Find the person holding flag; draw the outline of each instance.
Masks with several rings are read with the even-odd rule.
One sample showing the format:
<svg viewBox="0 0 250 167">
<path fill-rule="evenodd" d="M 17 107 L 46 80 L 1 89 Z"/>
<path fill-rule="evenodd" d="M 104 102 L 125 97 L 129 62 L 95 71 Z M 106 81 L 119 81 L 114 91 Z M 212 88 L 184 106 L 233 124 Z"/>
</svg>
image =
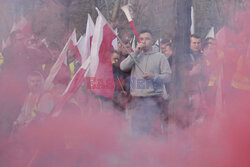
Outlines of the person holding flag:
<svg viewBox="0 0 250 167">
<path fill-rule="evenodd" d="M 171 70 L 167 58 L 162 53 L 152 50 L 153 42 L 153 37 L 152 32 L 148 30 L 144 30 L 139 33 L 139 37 L 141 41 L 137 46 L 135 52 L 132 56 L 128 56 L 125 60 L 122 61 L 120 66 L 121 70 L 126 71 L 131 70 L 130 85 L 130 92 L 132 96 L 132 99 L 128 107 L 128 112 L 130 116 L 131 121 L 131 125 L 133 134 L 138 135 L 145 135 L 152 134 L 155 130 L 153 127 L 154 121 L 159 121 L 160 119 L 161 110 L 159 102 L 163 95 L 164 83 L 170 82 L 171 78 Z"/>
</svg>

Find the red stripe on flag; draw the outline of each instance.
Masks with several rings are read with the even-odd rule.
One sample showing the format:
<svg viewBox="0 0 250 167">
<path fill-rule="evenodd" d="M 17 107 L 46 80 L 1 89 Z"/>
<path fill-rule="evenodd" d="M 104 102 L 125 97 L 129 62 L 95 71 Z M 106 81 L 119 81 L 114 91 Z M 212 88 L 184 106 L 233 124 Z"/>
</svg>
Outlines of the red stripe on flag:
<svg viewBox="0 0 250 167">
<path fill-rule="evenodd" d="M 60 111 L 63 107 L 73 96 L 77 91 L 83 82 L 84 78 L 84 75 L 86 71 L 84 68 L 80 68 L 75 75 L 73 79 L 70 84 L 69 88 L 68 89 L 59 102 L 56 106 L 52 113 L 52 114 L 55 113 L 60 112 Z"/>
<path fill-rule="evenodd" d="M 114 33 L 106 23 L 103 28 L 103 38 L 102 42 L 100 46 L 99 53 L 99 63 L 95 76 L 96 82 L 94 87 L 92 87 L 92 90 L 95 94 L 103 96 L 109 98 L 113 98 L 114 88 L 113 69 L 110 55 L 110 51 L 114 49 L 112 43 L 112 42 L 116 37 L 116 35 Z"/>
<path fill-rule="evenodd" d="M 82 62 L 81 58 L 82 60 L 80 52 L 77 45 L 75 46 L 74 47 L 75 58 L 80 62 Z"/>
</svg>

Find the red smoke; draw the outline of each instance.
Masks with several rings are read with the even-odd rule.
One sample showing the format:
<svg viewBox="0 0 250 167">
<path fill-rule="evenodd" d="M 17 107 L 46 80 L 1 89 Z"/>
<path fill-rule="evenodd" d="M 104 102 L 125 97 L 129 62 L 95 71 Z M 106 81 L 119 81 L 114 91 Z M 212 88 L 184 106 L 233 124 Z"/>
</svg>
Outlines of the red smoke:
<svg viewBox="0 0 250 167">
<path fill-rule="evenodd" d="M 222 61 L 213 60 L 215 68 L 223 63 L 225 76 L 223 83 L 225 103 L 223 111 L 217 111 L 213 108 L 210 115 L 204 118 L 203 122 L 196 122 L 188 128 L 184 129 L 175 128 L 174 124 L 169 124 L 166 134 L 161 137 L 154 137 L 146 136 L 134 137 L 129 134 L 128 122 L 124 120 L 124 115 L 109 111 L 105 112 L 86 112 L 99 107 L 98 100 L 94 101 L 92 96 L 84 94 L 82 98 L 83 102 L 83 113 L 80 113 L 79 109 L 72 106 L 66 107 L 60 117 L 39 119 L 34 121 L 26 127 L 19 128 L 8 141 L 2 141 L 0 145 L 0 166 L 7 167 L 42 167 L 46 166 L 53 167 L 129 167 L 133 166 L 138 167 L 163 167 L 167 166 L 174 167 L 250 167 L 250 125 L 249 116 L 250 102 L 249 104 L 250 95 L 249 91 L 236 89 L 232 87 L 231 82 L 237 69 L 237 62 L 242 55 L 245 63 L 249 62 L 249 38 L 249 12 L 237 14 L 238 25 L 242 25 L 241 30 L 235 34 L 229 34 L 235 31 L 227 30 L 226 34 L 228 41 L 223 45 L 217 40 L 218 45 L 216 49 L 220 49 L 224 54 Z M 5 98 L 1 101 L 1 111 L 5 101 L 19 97 L 18 99 L 13 101 L 14 105 L 13 108 L 20 108 L 20 106 L 15 107 L 22 99 L 18 96 L 14 97 L 18 91 L 25 91 L 15 83 L 11 83 L 13 90 L 1 90 L 7 92 Z M 249 65 L 237 71 L 244 76 L 250 77 Z M 11 77 L 17 75 L 11 75 L 9 81 L 13 81 Z M 5 86 L 9 86 L 6 81 Z"/>
</svg>

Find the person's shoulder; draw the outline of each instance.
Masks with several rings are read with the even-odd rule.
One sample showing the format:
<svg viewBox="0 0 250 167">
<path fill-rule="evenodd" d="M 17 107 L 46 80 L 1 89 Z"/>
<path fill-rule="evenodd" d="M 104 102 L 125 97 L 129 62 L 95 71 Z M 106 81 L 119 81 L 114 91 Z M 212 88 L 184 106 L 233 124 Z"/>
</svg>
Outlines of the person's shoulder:
<svg viewBox="0 0 250 167">
<path fill-rule="evenodd" d="M 154 57 L 164 58 L 165 60 L 166 56 L 164 54 L 158 51 L 154 52 L 153 51 Z"/>
</svg>

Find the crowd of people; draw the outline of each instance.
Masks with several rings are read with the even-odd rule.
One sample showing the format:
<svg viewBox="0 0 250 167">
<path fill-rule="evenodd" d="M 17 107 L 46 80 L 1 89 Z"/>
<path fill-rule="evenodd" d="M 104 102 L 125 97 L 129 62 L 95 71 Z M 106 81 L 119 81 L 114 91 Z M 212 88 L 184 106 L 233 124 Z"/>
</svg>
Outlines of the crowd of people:
<svg viewBox="0 0 250 167">
<path fill-rule="evenodd" d="M 78 114 L 82 116 L 86 113 L 91 112 L 101 112 L 110 110 L 122 115 L 129 120 L 131 129 L 134 135 L 145 135 L 158 133 L 162 133 L 163 129 L 162 127 L 167 126 L 169 122 L 174 121 L 184 128 L 205 117 L 209 108 L 215 109 L 218 104 L 218 85 L 220 72 L 213 61 L 223 59 L 220 53 L 215 53 L 216 41 L 213 37 L 209 37 L 202 41 L 200 37 L 194 34 L 190 35 L 190 52 L 184 55 L 179 67 L 182 81 L 180 88 L 176 88 L 172 79 L 175 74 L 175 48 L 173 39 L 161 39 L 158 46 L 155 42 L 154 34 L 149 30 L 144 30 L 139 33 L 140 42 L 133 48 L 133 35 L 130 30 L 124 29 L 119 33 L 118 49 L 110 51 L 110 57 L 108 61 L 112 62 L 113 78 L 115 82 L 113 99 L 97 95 L 92 92 L 84 82 L 81 87 L 71 100 L 63 107 L 61 113 L 70 112 Z M 16 127 L 27 126 L 33 121 L 50 116 L 59 101 L 69 82 L 80 66 L 80 61 L 71 43 L 68 47 L 67 54 L 67 61 L 62 66 L 59 72 L 53 81 L 54 87 L 48 90 L 44 90 L 44 81 L 47 77 L 60 52 L 60 47 L 55 43 L 42 41 L 33 36 L 30 36 L 18 30 L 11 33 L 10 37 L 11 45 L 4 49 L 1 54 L 4 59 L 1 65 L 1 84 L 0 88 L 1 94 L 0 104 L 1 108 L 1 137 L 9 135 Z M 176 112 L 181 105 L 183 111 L 180 117 L 172 112 L 169 105 L 175 100 L 172 96 L 172 89 L 181 89 L 183 97 L 178 100 L 179 106 L 173 110 Z M 211 55 L 216 55 L 214 60 Z"/>
<path fill-rule="evenodd" d="M 110 61 L 112 62 L 113 76 L 115 87 L 113 99 L 95 95 L 88 87 L 83 85 L 76 95 L 71 99 L 63 109 L 68 110 L 75 110 L 81 115 L 91 110 L 100 111 L 108 110 L 117 111 L 124 114 L 130 121 L 133 133 L 138 134 L 149 134 L 156 130 L 154 128 L 154 123 L 165 120 L 165 125 L 167 122 L 169 103 L 171 99 L 171 82 L 174 51 L 172 39 L 164 39 L 160 41 L 160 46 L 155 45 L 154 36 L 150 30 L 140 31 L 139 36 L 141 42 L 137 44 L 136 48 L 132 49 L 132 42 L 133 34 L 128 30 L 124 30 L 119 33 L 121 40 L 118 44 L 118 49 L 110 51 Z M 7 125 L 7 127 L 2 126 L 2 135 L 7 134 L 17 127 L 30 124 L 34 120 L 51 115 L 55 107 L 60 99 L 70 80 L 80 66 L 79 61 L 71 43 L 67 52 L 67 61 L 61 68 L 53 82 L 54 87 L 48 90 L 44 90 L 44 80 L 48 75 L 60 52 L 59 48 L 56 43 L 49 43 L 48 46 L 33 38 L 28 38 L 21 32 L 17 31 L 12 33 L 11 39 L 13 44 L 3 50 L 4 62 L 1 66 L 2 94 L 5 91 L 8 96 L 1 96 L 2 116 L 3 119 L 1 123 Z M 194 111 L 198 111 L 204 86 L 203 81 L 207 84 L 205 78 L 203 70 L 204 64 L 204 56 L 200 50 L 201 44 L 201 40 L 197 35 L 192 35 L 190 42 L 191 53 L 185 57 L 187 57 L 185 68 L 185 78 L 192 83 L 185 84 L 189 102 Z M 206 48 L 210 47 L 206 45 Z"/>
</svg>

